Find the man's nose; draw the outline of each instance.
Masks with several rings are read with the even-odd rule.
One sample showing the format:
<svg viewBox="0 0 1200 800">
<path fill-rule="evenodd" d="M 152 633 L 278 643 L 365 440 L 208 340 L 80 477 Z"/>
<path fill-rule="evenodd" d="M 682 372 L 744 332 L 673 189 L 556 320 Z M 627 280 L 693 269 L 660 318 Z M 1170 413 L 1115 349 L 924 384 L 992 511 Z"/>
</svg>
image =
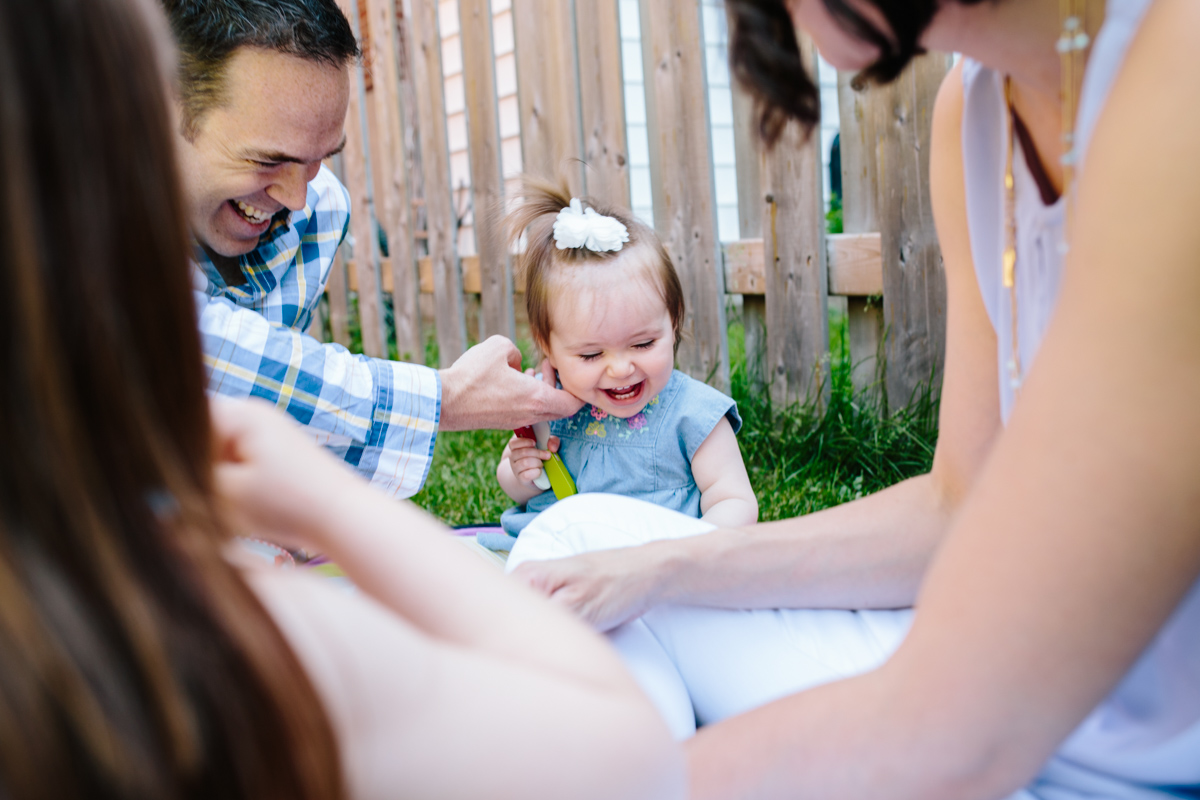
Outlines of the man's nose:
<svg viewBox="0 0 1200 800">
<path fill-rule="evenodd" d="M 275 182 L 265 190 L 270 197 L 292 211 L 296 211 L 304 208 L 307 201 L 307 191 L 309 180 L 309 165 L 299 164 L 286 164 L 278 173 Z"/>
</svg>

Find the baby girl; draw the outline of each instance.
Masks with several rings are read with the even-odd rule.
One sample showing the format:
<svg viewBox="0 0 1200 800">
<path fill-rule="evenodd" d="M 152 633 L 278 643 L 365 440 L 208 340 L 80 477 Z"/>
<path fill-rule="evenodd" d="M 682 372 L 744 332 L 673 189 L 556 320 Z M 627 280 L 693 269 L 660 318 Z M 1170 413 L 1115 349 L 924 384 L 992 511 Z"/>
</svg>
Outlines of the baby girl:
<svg viewBox="0 0 1200 800">
<path fill-rule="evenodd" d="M 533 518 L 556 501 L 555 493 L 534 486 L 551 451 L 556 449 L 581 492 L 605 492 L 639 498 L 728 528 L 756 523 L 758 506 L 734 435 L 742 424 L 733 399 L 673 368 L 684 315 L 683 289 L 669 256 L 652 231 L 625 212 L 569 198 L 565 192 L 547 184 L 527 180 L 524 201 L 507 220 L 513 236 L 527 235 L 522 264 L 526 280 L 526 301 L 533 339 L 552 367 L 561 386 L 587 403 L 575 416 L 551 423 L 550 450 L 539 450 L 533 440 L 514 436 L 505 448 L 496 472 L 500 486 L 519 505 L 503 513 L 502 525 L 510 540 L 488 543 L 505 549 Z"/>
</svg>

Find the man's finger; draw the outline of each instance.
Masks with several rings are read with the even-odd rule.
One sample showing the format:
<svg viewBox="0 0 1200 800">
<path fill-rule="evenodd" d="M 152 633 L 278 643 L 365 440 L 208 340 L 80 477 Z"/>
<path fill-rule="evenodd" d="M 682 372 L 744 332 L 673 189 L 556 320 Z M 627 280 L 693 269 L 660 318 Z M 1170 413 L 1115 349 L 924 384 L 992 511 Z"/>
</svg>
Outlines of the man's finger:
<svg viewBox="0 0 1200 800">
<path fill-rule="evenodd" d="M 566 391 L 557 389 L 550 389 L 546 394 L 547 419 L 560 419 L 572 416 L 580 410 L 584 405 L 583 401 Z"/>
<path fill-rule="evenodd" d="M 493 335 L 488 341 L 498 340 L 495 344 L 505 348 L 505 354 L 508 365 L 514 369 L 520 371 L 522 366 L 522 356 L 520 351 L 512 341 L 503 336 Z"/>
</svg>

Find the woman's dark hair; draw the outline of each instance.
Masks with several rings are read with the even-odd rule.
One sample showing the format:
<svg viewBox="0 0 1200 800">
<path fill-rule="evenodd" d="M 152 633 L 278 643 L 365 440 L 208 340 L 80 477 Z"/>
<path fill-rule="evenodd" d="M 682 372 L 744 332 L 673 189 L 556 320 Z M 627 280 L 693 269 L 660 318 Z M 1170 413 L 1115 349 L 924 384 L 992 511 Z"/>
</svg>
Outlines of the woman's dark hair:
<svg viewBox="0 0 1200 800">
<path fill-rule="evenodd" d="M 2 0 L 0 9 L 0 375 L 0 797 L 13 798 L 329 798 L 343 795 L 333 730 L 300 663 L 244 579 L 221 555 L 229 533 L 214 509 L 212 449 L 195 308 L 189 281 L 189 239 L 176 166 L 164 68 L 169 34 L 155 7 L 143 0 Z"/>
<path fill-rule="evenodd" d="M 819 121 L 820 109 L 819 89 L 803 63 L 797 38 L 785 0 L 726 0 L 730 21 L 730 60 L 732 73 L 756 99 L 760 137 L 769 147 L 778 140 L 789 119 L 798 121 L 809 133 Z M 822 2 L 841 27 L 851 35 L 878 48 L 881 57 L 855 78 L 856 84 L 868 82 L 886 83 L 896 78 L 912 59 L 923 52 L 918 41 L 938 9 L 939 0 L 866 0 L 883 15 L 890 30 L 880 30 L 845 0 L 799 0 L 803 2 Z M 965 3 L 975 3 L 981 0 L 956 0 Z"/>
<path fill-rule="evenodd" d="M 350 24 L 334 0 L 159 0 L 166 13 L 180 53 L 179 88 L 185 135 L 194 136 L 203 115 L 222 101 L 226 68 L 235 51 L 245 46 L 275 51 L 340 68 L 360 56 L 360 52 Z"/>
</svg>

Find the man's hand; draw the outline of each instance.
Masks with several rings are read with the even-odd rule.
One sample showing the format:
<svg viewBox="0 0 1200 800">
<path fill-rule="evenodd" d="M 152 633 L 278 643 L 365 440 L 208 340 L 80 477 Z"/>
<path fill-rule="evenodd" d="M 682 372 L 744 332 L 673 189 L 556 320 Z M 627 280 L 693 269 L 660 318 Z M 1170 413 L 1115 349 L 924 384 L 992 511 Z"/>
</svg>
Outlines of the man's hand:
<svg viewBox="0 0 1200 800">
<path fill-rule="evenodd" d="M 583 402 L 567 392 L 554 388 L 554 373 L 547 363 L 543 364 L 544 381 L 520 372 L 521 354 L 512 342 L 501 336 L 493 336 L 464 353 L 451 367 L 440 372 L 442 384 L 442 408 L 439 429 L 445 431 L 484 429 L 514 429 L 540 422 L 568 417 L 579 411 Z"/>
</svg>

